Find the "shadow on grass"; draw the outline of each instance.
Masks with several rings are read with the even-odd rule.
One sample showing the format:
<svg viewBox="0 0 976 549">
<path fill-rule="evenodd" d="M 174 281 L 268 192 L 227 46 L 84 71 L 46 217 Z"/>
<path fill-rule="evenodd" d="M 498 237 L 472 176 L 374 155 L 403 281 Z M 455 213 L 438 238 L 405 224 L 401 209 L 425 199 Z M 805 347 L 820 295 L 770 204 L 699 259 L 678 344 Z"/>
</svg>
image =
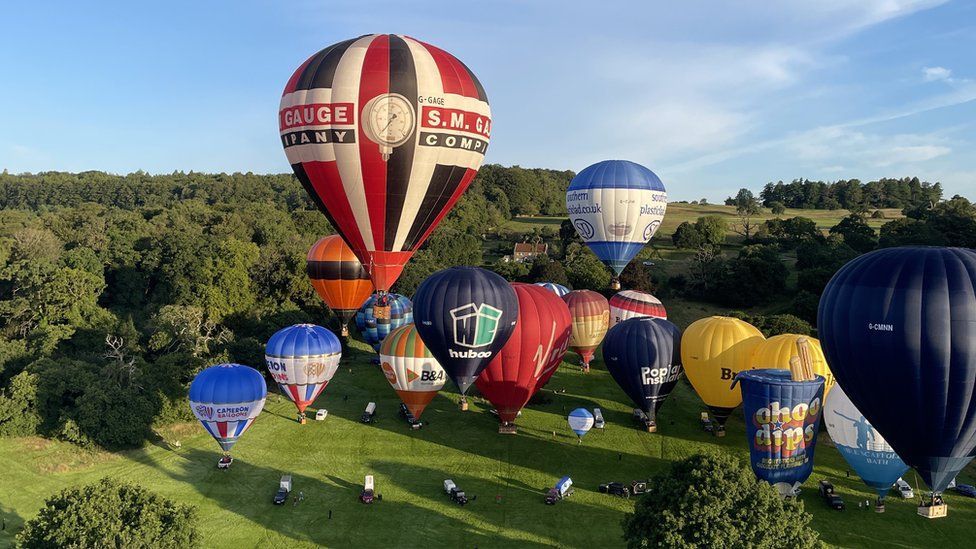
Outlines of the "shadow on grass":
<svg viewBox="0 0 976 549">
<path fill-rule="evenodd" d="M 12 509 L 0 503 L 0 526 L 3 526 L 0 530 L 0 546 L 13 546 L 16 534 L 24 527 L 25 520 Z"/>
</svg>

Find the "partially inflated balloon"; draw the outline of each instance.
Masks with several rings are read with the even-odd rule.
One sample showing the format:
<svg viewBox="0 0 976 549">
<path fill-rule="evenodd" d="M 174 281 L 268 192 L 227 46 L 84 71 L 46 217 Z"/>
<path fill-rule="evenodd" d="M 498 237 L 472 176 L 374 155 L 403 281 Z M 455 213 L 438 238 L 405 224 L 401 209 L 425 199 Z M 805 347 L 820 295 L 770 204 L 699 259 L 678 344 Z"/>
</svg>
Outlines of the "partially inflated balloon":
<svg viewBox="0 0 976 549">
<path fill-rule="evenodd" d="M 539 286 L 523 284 L 512 284 L 518 299 L 518 319 L 513 332 L 501 350 L 481 373 L 476 381 L 477 388 L 491 403 L 497 411 L 501 422 L 512 423 L 522 408 L 557 369 L 567 349 L 571 321 L 568 309 L 563 301 L 552 292 Z"/>
<path fill-rule="evenodd" d="M 601 261 L 605 264 L 618 276 L 633 258 L 653 236 L 662 222 L 667 205 L 667 196 L 665 188 L 658 176 L 639 164 L 622 160 L 607 160 L 587 167 L 574 177 L 567 190 L 566 200 L 569 216 L 579 235 Z M 620 287 L 614 278 L 614 288 Z"/>
<path fill-rule="evenodd" d="M 764 339 L 762 333 L 755 327 L 739 319 L 728 317 L 712 316 L 695 321 L 684 332 L 681 342 L 682 365 L 695 390 L 712 413 L 721 428 L 731 413 L 743 400 L 740 390 L 730 388 L 731 381 L 737 373 L 751 368 L 751 360 L 755 349 Z"/>
<path fill-rule="evenodd" d="M 421 339 L 414 324 L 410 323 L 394 330 L 384 339 L 379 351 L 382 370 L 391 385 L 414 416 L 419 419 L 425 408 L 443 387 L 447 379 L 445 372 Z"/>
<path fill-rule="evenodd" d="M 199 373 L 191 383 L 189 391 L 189 405 L 194 415 L 225 452 L 229 452 L 238 440 L 251 425 L 263 408 L 268 390 L 263 376 L 253 368 L 237 364 L 222 364 L 207 368 Z"/>
<path fill-rule="evenodd" d="M 682 371 L 680 346 L 681 334 L 676 326 L 664 319 L 643 317 L 626 320 L 611 328 L 604 343 L 603 354 L 606 367 L 614 379 L 636 406 L 645 412 L 651 421 L 655 422 L 656 414 L 681 377 Z"/>
<path fill-rule="evenodd" d="M 641 317 L 667 318 L 666 310 L 660 300 L 649 293 L 633 290 L 625 290 L 615 294 L 609 299 L 610 315 L 610 327 L 627 319 Z"/>
<path fill-rule="evenodd" d="M 375 294 L 369 297 L 356 314 L 356 322 L 357 328 L 365 341 L 378 351 L 382 342 L 392 330 L 413 322 L 413 307 L 411 301 L 405 296 L 393 293 L 382 296 Z M 379 304 L 383 300 L 387 302 L 385 306 Z"/>
<path fill-rule="evenodd" d="M 294 402 L 300 414 L 322 393 L 336 372 L 341 355 L 341 343 L 333 333 L 322 327 L 310 324 L 298 324 L 278 331 L 268 340 L 265 356 L 267 368 L 274 379 L 279 385 L 284 395 Z"/>
<path fill-rule="evenodd" d="M 588 369 L 596 349 L 603 340 L 609 327 L 609 305 L 607 299 L 599 293 L 589 290 L 575 290 L 563 297 L 569 309 L 572 320 L 572 328 L 569 345 L 580 357 L 584 367 Z"/>
<path fill-rule="evenodd" d="M 435 273 L 422 282 L 414 297 L 414 319 L 422 339 L 463 395 L 481 372 L 503 347 L 513 332 L 518 316 L 518 299 L 514 290 L 504 278 L 492 272 L 474 267 L 453 267 Z"/>
<path fill-rule="evenodd" d="M 555 293 L 561 297 L 569 293 L 570 291 L 567 287 L 557 283 L 549 282 L 539 282 L 535 284 L 542 287 L 543 287 Z"/>
<path fill-rule="evenodd" d="M 903 462 L 879 432 L 875 430 L 869 422 L 853 404 L 840 386 L 836 386 L 826 399 L 824 409 L 824 421 L 831 439 L 847 462 L 868 486 L 877 491 L 879 498 L 883 499 L 894 483 L 908 470 L 908 466 Z"/>
<path fill-rule="evenodd" d="M 319 296 L 339 319 L 342 336 L 348 336 L 348 323 L 373 291 L 373 286 L 368 274 L 354 253 L 338 235 L 331 235 L 318 240 L 309 251 L 307 257 L 306 271 L 313 286 Z"/>
<path fill-rule="evenodd" d="M 334 44 L 313 55 L 296 70 L 285 86 L 279 108 L 279 134 L 289 162 L 306 190 L 367 268 L 377 291 L 387 292 L 401 273 L 404 265 L 469 186 L 484 158 L 491 131 L 491 115 L 485 91 L 473 73 L 450 53 L 410 37 L 383 34 L 362 36 Z"/>
<path fill-rule="evenodd" d="M 968 249 L 911 247 L 884 249 L 862 255 L 842 267 L 827 285 L 821 298 L 818 316 L 818 331 L 828 363 L 850 400 L 909 466 L 914 467 L 937 495 L 947 488 L 948 483 L 976 456 L 976 279 L 976 252 Z"/>
<path fill-rule="evenodd" d="M 814 373 L 825 378 L 824 392 L 825 398 L 834 386 L 834 378 L 828 366 L 818 339 L 796 334 L 781 334 L 768 338 L 756 347 L 751 362 L 751 368 L 776 368 L 790 370 L 789 362 L 792 357 L 798 356 L 797 341 L 804 337 L 808 342 L 812 360 Z"/>
</svg>

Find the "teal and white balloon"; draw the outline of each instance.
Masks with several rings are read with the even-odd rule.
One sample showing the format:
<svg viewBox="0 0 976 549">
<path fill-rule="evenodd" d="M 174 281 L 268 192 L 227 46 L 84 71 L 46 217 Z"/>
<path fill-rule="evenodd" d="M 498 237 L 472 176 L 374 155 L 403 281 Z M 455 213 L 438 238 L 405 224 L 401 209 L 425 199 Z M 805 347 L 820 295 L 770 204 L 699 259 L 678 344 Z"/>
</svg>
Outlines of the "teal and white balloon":
<svg viewBox="0 0 976 549">
<path fill-rule="evenodd" d="M 594 421 L 594 417 L 591 412 L 584 408 L 577 408 L 568 414 L 568 424 L 581 441 L 582 437 L 593 427 Z"/>
</svg>

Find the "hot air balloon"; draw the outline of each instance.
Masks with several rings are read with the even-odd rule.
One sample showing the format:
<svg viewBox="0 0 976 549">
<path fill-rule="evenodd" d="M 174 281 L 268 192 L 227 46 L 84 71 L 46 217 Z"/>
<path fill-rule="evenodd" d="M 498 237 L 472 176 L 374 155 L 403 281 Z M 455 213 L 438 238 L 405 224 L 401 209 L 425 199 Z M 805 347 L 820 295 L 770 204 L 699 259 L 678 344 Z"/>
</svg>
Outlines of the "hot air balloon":
<svg viewBox="0 0 976 549">
<path fill-rule="evenodd" d="M 589 371 L 589 365 L 594 355 L 595 350 L 603 340 L 609 327 L 609 305 L 607 299 L 599 293 L 589 290 L 575 290 L 563 297 L 570 311 L 572 322 L 572 330 L 569 345 L 580 357 L 585 371 Z"/>
<path fill-rule="evenodd" d="M 933 491 L 933 503 L 941 503 L 941 495 L 949 483 L 976 455 L 976 320 L 976 252 L 968 249 L 908 247 L 878 250 L 858 257 L 841 268 L 826 286 L 819 305 L 818 330 L 827 362 L 849 399 L 908 465 L 916 469 Z"/>
<path fill-rule="evenodd" d="M 411 301 L 403 295 L 393 293 L 389 293 L 383 296 L 376 294 L 371 295 L 357 313 L 355 317 L 357 328 L 365 341 L 378 351 L 381 343 L 393 329 L 400 327 L 413 322 L 413 307 Z M 387 304 L 383 307 L 380 302 L 385 299 Z"/>
<path fill-rule="evenodd" d="M 566 351 L 570 334 L 571 320 L 567 306 L 556 294 L 540 286 L 524 284 L 512 284 L 518 303 L 517 321 L 511 335 L 505 344 L 480 374 L 475 382 L 478 389 L 496 409 L 501 423 L 498 432 L 515 433 L 515 426 L 511 425 L 522 408 L 558 368 Z"/>
<path fill-rule="evenodd" d="M 610 315 L 610 328 L 620 322 L 631 318 L 642 317 L 667 318 L 666 310 L 660 300 L 649 293 L 633 290 L 626 290 L 617 293 L 609 299 Z"/>
<path fill-rule="evenodd" d="M 667 199 L 665 187 L 657 175 L 639 164 L 621 160 L 607 160 L 589 166 L 576 175 L 567 189 L 566 200 L 569 217 L 581 238 L 604 264 L 615 273 L 611 288 L 619 289 L 619 276 L 625 267 L 652 237 L 659 227 L 665 214 Z"/>
<path fill-rule="evenodd" d="M 750 450 L 750 462 L 757 477 L 766 481 L 779 491 L 782 496 L 792 496 L 796 494 L 796 490 L 812 473 L 814 462 L 814 454 L 823 404 L 823 376 L 818 376 L 812 381 L 793 381 L 790 371 L 779 369 L 758 369 L 741 372 L 736 375 L 733 384 L 740 383 L 746 427 L 746 436 Z"/>
<path fill-rule="evenodd" d="M 305 423 L 305 410 L 323 391 L 336 372 L 341 356 L 341 343 L 333 333 L 323 327 L 311 324 L 298 324 L 279 330 L 269 340 L 266 347 L 265 360 L 270 374 L 279 385 L 283 394 L 295 403 L 298 410 L 299 423 Z"/>
<path fill-rule="evenodd" d="M 485 91 L 473 73 L 452 55 L 429 44 L 405 36 L 381 34 L 363 36 L 339 42 L 316 53 L 298 67 L 285 86 L 279 108 L 280 139 L 291 167 L 311 197 L 366 267 L 378 292 L 386 293 L 401 273 L 404 265 L 468 187 L 483 162 L 491 131 L 491 115 Z"/>
<path fill-rule="evenodd" d="M 535 285 L 543 287 L 555 293 L 560 297 L 564 296 L 570 292 L 570 291 L 567 287 L 557 283 L 549 282 L 539 282 Z"/>
<path fill-rule="evenodd" d="M 348 336 L 348 323 L 374 290 L 368 274 L 354 253 L 338 235 L 331 235 L 318 240 L 309 251 L 307 257 L 306 271 L 313 286 L 319 296 L 338 317 L 343 338 Z"/>
<path fill-rule="evenodd" d="M 231 463 L 230 451 L 238 440 L 251 425 L 263 408 L 267 393 L 267 387 L 263 376 L 253 368 L 237 364 L 222 364 L 206 368 L 198 374 L 191 383 L 189 391 L 189 405 L 194 415 L 217 442 L 225 453 L 219 464 L 225 467 Z"/>
<path fill-rule="evenodd" d="M 791 357 L 798 356 L 797 342 L 805 339 L 808 343 L 813 364 L 814 373 L 825 377 L 824 394 L 826 399 L 834 385 L 834 378 L 828 366 L 818 339 L 797 334 L 780 334 L 769 338 L 756 346 L 751 362 L 751 369 L 766 368 L 776 368 L 788 370 Z"/>
<path fill-rule="evenodd" d="M 422 282 L 415 294 L 414 309 L 415 324 L 424 342 L 458 388 L 462 396 L 462 409 L 466 409 L 465 393 L 481 372 L 503 347 L 513 332 L 518 316 L 518 299 L 514 289 L 499 275 L 477 267 L 453 267 L 436 272 Z"/>
<path fill-rule="evenodd" d="M 729 317 L 712 316 L 695 321 L 684 331 L 681 341 L 681 357 L 685 373 L 700 397 L 709 409 L 716 422 L 714 432 L 715 436 L 724 436 L 724 425 L 731 412 L 743 401 L 739 389 L 730 389 L 730 384 L 736 373 L 750 369 L 752 356 L 757 345 L 765 340 L 762 333 L 753 326 L 741 320 Z"/>
<path fill-rule="evenodd" d="M 410 323 L 395 329 L 383 341 L 379 351 L 381 367 L 388 381 L 414 416 L 419 420 L 425 408 L 443 387 L 447 378 L 445 372 L 421 339 L 414 324 Z"/>
<path fill-rule="evenodd" d="M 594 417 L 590 411 L 584 408 L 577 408 L 570 412 L 567 418 L 569 426 L 578 437 L 578 443 L 581 443 L 582 439 L 590 430 L 594 423 Z"/>
<path fill-rule="evenodd" d="M 681 333 L 675 325 L 664 319 L 641 317 L 623 321 L 609 330 L 603 348 L 604 361 L 613 378 L 638 408 L 645 412 L 651 423 L 648 431 L 656 431 L 656 414 L 681 377 L 682 371 L 680 346 L 681 342 Z"/>
<path fill-rule="evenodd" d="M 831 439 L 847 462 L 868 486 L 874 489 L 878 494 L 877 506 L 881 511 L 884 507 L 884 499 L 892 485 L 907 471 L 908 467 L 895 452 L 880 433 L 876 431 L 846 395 L 841 387 L 837 386 L 826 398 L 824 408 L 824 421 Z"/>
</svg>

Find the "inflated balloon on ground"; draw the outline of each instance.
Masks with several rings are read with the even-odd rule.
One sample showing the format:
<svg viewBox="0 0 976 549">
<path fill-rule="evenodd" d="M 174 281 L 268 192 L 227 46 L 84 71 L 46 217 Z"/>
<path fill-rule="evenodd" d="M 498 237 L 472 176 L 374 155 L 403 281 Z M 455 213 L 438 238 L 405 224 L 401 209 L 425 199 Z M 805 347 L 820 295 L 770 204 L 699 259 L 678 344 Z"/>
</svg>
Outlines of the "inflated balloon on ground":
<svg viewBox="0 0 976 549">
<path fill-rule="evenodd" d="M 641 317 L 667 318 L 667 313 L 661 301 L 649 293 L 633 290 L 625 290 L 615 294 L 609 299 L 610 315 L 610 327 L 627 319 Z"/>
<path fill-rule="evenodd" d="M 301 417 L 307 407 L 312 404 L 327 386 L 337 370 L 341 355 L 341 343 L 333 333 L 323 327 L 310 324 L 298 324 L 278 331 L 269 340 L 266 346 L 265 357 L 267 369 L 281 389 L 282 394 L 294 402 Z"/>
<path fill-rule="evenodd" d="M 781 334 L 771 337 L 756 346 L 751 362 L 751 368 L 755 369 L 762 368 L 776 368 L 790 370 L 790 358 L 798 355 L 798 342 L 802 345 L 802 341 L 806 340 L 812 361 L 813 370 L 815 374 L 823 376 L 825 380 L 824 393 L 827 398 L 834 385 L 834 377 L 828 366 L 818 339 L 797 334 Z"/>
<path fill-rule="evenodd" d="M 567 287 L 560 284 L 555 283 L 551 282 L 539 282 L 535 284 L 542 287 L 543 287 L 555 293 L 561 297 L 569 293 L 571 291 Z"/>
<path fill-rule="evenodd" d="M 355 316 L 357 328 L 365 341 L 378 351 L 381 343 L 392 330 L 413 322 L 413 305 L 407 297 L 396 293 L 389 293 L 382 296 L 374 294 L 365 302 Z M 385 305 L 380 304 L 385 301 Z"/>
<path fill-rule="evenodd" d="M 430 352 L 420 337 L 414 324 L 410 323 L 395 329 L 383 340 L 379 350 L 381 367 L 388 381 L 415 418 L 419 419 L 426 407 L 443 387 L 447 379 L 446 373 Z"/>
<path fill-rule="evenodd" d="M 312 285 L 319 296 L 338 317 L 341 328 L 341 335 L 348 336 L 348 323 L 374 290 L 369 275 L 356 256 L 339 235 L 331 235 L 318 240 L 310 249 L 307 256 L 306 271 Z"/>
<path fill-rule="evenodd" d="M 575 290 L 562 297 L 569 309 L 572 320 L 571 334 L 569 342 L 570 348 L 580 356 L 584 368 L 588 370 L 596 348 L 602 343 L 609 327 L 609 305 L 607 299 L 602 295 L 591 290 Z"/>
<path fill-rule="evenodd" d="M 221 364 L 206 368 L 196 375 L 190 386 L 189 393 L 189 406 L 194 415 L 207 431 L 218 443 L 225 453 L 229 453 L 238 440 L 253 423 L 264 407 L 267 393 L 267 388 L 264 378 L 256 369 L 238 364 Z"/>
</svg>

